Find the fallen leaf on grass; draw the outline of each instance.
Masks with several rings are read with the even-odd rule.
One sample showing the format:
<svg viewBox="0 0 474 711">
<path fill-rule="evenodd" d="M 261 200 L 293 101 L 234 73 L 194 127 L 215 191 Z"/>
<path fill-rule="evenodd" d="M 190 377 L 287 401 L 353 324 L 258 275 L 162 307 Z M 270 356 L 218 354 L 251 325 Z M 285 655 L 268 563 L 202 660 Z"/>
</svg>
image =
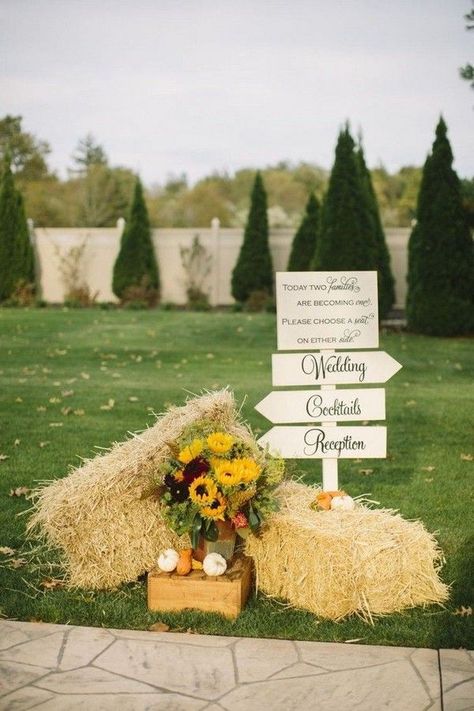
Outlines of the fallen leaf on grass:
<svg viewBox="0 0 474 711">
<path fill-rule="evenodd" d="M 131 396 L 128 398 L 129 402 L 138 402 L 139 400 L 139 398 L 135 396 Z"/>
<path fill-rule="evenodd" d="M 75 409 L 73 412 L 74 415 L 79 416 L 84 416 L 85 414 L 85 410 L 81 409 Z"/>
<path fill-rule="evenodd" d="M 423 480 L 427 483 L 431 483 L 433 482 L 433 478 L 426 478 Z"/>
<path fill-rule="evenodd" d="M 431 472 L 435 470 L 435 467 L 430 465 L 429 466 L 423 467 L 421 467 L 421 469 L 422 471 Z"/>
<path fill-rule="evenodd" d="M 46 590 L 56 589 L 60 588 L 64 586 L 64 581 L 59 579 L 49 578 L 48 578 L 41 581 L 40 586 Z"/>
<path fill-rule="evenodd" d="M 148 629 L 153 632 L 166 632 L 170 629 L 169 625 L 159 621 L 150 626 Z"/>
<path fill-rule="evenodd" d="M 460 607 L 455 610 L 452 614 L 454 615 L 463 617 L 472 616 L 473 611 L 471 606 L 465 607 L 467 606 L 461 605 Z"/>
<path fill-rule="evenodd" d="M 44 406 L 39 406 L 36 408 L 37 412 L 43 412 L 47 411 L 47 408 Z"/>
<path fill-rule="evenodd" d="M 14 446 L 16 447 L 20 445 L 21 441 L 20 439 L 16 438 L 14 441 Z"/>
<path fill-rule="evenodd" d="M 4 461 L 9 458 L 9 456 L 5 454 L 1 453 L 0 454 L 0 461 Z"/>
<path fill-rule="evenodd" d="M 461 453 L 460 458 L 461 460 L 466 461 L 473 461 L 474 459 L 474 455 L 470 454 L 471 453 L 467 454 Z"/>
<path fill-rule="evenodd" d="M 9 559 L 9 567 L 13 569 L 17 569 L 27 564 L 27 560 L 22 558 L 17 558 L 19 559 Z"/>
<path fill-rule="evenodd" d="M 63 390 L 61 394 L 62 394 L 62 397 L 67 398 L 65 397 L 70 397 L 70 396 L 74 395 L 74 390 Z"/>
<path fill-rule="evenodd" d="M 39 443 L 39 447 L 42 448 L 43 448 L 49 445 L 50 443 L 50 441 L 40 441 Z"/>
<path fill-rule="evenodd" d="M 115 400 L 111 398 L 112 399 L 109 399 L 107 404 L 101 405 L 100 408 L 102 410 L 108 411 L 112 409 L 115 405 Z"/>
<path fill-rule="evenodd" d="M 7 555 L 12 555 L 15 553 L 15 549 L 13 549 L 7 546 L 2 546 L 4 547 L 0 547 L 0 554 Z"/>
<path fill-rule="evenodd" d="M 19 397 L 16 397 L 15 400 L 15 402 L 20 403 L 24 402 L 23 401 L 23 398 Z"/>
<path fill-rule="evenodd" d="M 410 407 L 417 405 L 416 400 L 410 400 L 405 403 L 405 406 Z"/>
<path fill-rule="evenodd" d="M 365 476 L 368 476 L 372 474 L 374 470 L 373 469 L 365 468 L 367 469 L 361 468 L 363 469 L 359 469 L 358 472 L 359 473 Z"/>
<path fill-rule="evenodd" d="M 84 380 L 89 380 L 91 375 L 85 372 L 81 372 L 80 375 Z"/>
<path fill-rule="evenodd" d="M 11 489 L 10 492 L 9 496 L 12 497 L 18 497 L 25 496 L 29 493 L 30 493 L 31 489 L 25 486 L 21 486 L 14 489 Z"/>
<path fill-rule="evenodd" d="M 49 427 L 62 427 L 63 425 L 63 423 L 61 422 L 50 422 L 49 425 Z"/>
<path fill-rule="evenodd" d="M 48 399 L 51 404 L 57 404 L 61 402 L 61 399 L 57 397 L 52 397 Z"/>
<path fill-rule="evenodd" d="M 73 410 L 72 407 L 64 407 L 61 409 L 61 413 L 65 416 L 66 416 L 72 413 Z"/>
</svg>

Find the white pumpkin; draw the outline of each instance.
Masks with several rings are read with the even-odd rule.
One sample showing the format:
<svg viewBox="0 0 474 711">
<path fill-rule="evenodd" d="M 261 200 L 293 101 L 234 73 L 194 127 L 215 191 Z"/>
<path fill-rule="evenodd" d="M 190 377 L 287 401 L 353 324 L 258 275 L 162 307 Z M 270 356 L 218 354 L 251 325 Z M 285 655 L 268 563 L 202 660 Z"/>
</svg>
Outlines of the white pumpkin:
<svg viewBox="0 0 474 711">
<path fill-rule="evenodd" d="M 210 553 L 204 558 L 203 565 L 203 569 L 207 576 L 219 576 L 224 574 L 227 568 L 227 563 L 224 557 L 218 553 Z"/>
<path fill-rule="evenodd" d="M 158 556 L 157 563 L 159 569 L 164 572 L 171 572 L 175 570 L 177 566 L 179 558 L 179 554 L 176 550 L 172 549 L 167 549 Z"/>
<path fill-rule="evenodd" d="M 351 496 L 346 495 L 342 496 L 336 496 L 332 498 L 331 503 L 331 510 L 344 510 L 346 511 L 354 509 L 355 505 L 354 499 Z"/>
</svg>

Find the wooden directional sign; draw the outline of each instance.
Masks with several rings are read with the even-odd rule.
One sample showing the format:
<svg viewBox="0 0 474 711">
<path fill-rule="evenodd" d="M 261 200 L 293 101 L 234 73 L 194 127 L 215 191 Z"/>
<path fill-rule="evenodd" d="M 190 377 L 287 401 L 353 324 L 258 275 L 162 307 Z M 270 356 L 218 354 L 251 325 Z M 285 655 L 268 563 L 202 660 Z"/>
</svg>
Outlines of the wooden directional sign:
<svg viewBox="0 0 474 711">
<path fill-rule="evenodd" d="M 333 272 L 278 272 L 276 276 L 277 330 L 278 350 L 297 350 L 361 348 L 377 348 L 379 343 L 378 326 L 377 271 L 335 271 Z"/>
<path fill-rule="evenodd" d="M 263 447 L 268 445 L 270 452 L 278 453 L 285 458 L 323 459 L 332 458 L 386 458 L 386 427 L 382 426 L 358 427 L 345 427 L 333 426 L 325 427 L 309 426 L 277 426 L 272 428 L 258 440 L 258 444 Z"/>
<path fill-rule="evenodd" d="M 323 390 L 273 391 L 255 406 L 256 410 L 274 423 L 289 423 L 346 421 L 385 420 L 385 392 L 383 388 L 371 388 L 369 389 L 357 389 Z"/>
<path fill-rule="evenodd" d="M 274 386 L 329 384 L 377 383 L 385 382 L 395 374 L 402 366 L 394 359 L 383 351 L 353 352 L 341 352 L 333 353 L 318 352 L 299 354 L 272 354 L 272 382 Z"/>
</svg>

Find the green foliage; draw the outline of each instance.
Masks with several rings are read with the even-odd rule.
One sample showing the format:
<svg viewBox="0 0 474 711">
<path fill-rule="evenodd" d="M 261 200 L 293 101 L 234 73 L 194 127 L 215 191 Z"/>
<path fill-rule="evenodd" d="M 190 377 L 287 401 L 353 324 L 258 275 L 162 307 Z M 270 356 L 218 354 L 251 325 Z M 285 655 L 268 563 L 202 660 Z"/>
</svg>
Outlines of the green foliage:
<svg viewBox="0 0 474 711">
<path fill-rule="evenodd" d="M 358 152 L 359 164 L 363 186 L 365 190 L 368 210 L 372 218 L 372 225 L 373 233 L 376 249 L 378 280 L 378 296 L 379 318 L 381 319 L 387 316 L 395 300 L 394 280 L 390 265 L 390 256 L 386 242 L 377 200 L 372 183 L 371 176 L 366 164 L 362 147 L 360 144 Z"/>
<path fill-rule="evenodd" d="M 309 270 L 315 253 L 319 228 L 320 208 L 319 202 L 313 193 L 311 193 L 308 200 L 304 217 L 296 233 L 293 241 L 288 264 L 287 271 L 304 271 Z"/>
<path fill-rule="evenodd" d="M 409 244 L 408 289 L 406 309 L 408 325 L 411 330 L 430 335 L 453 335 L 469 333 L 474 329 L 474 262 L 473 243 L 462 201 L 460 181 L 452 167 L 453 157 L 444 120 L 440 117 L 432 150 L 425 163 L 417 208 L 417 222 L 411 234 Z"/>
<path fill-rule="evenodd" d="M 10 166 L 9 154 L 5 155 L 0 195 L 0 302 L 8 299 L 15 291 L 19 283 L 30 284 L 34 282 L 35 274 L 34 255 L 24 209 L 23 199 L 20 193 L 16 190 Z"/>
<path fill-rule="evenodd" d="M 10 162 L 16 175 L 19 180 L 36 180 L 45 178 L 49 175 L 46 159 L 51 150 L 47 142 L 38 140 L 35 136 L 22 130 L 21 124 L 22 120 L 21 116 L 6 115 L 0 122 L 0 160 L 4 161 L 7 153 L 10 157 Z"/>
<path fill-rule="evenodd" d="M 366 191 L 361 175 L 359 159 L 355 151 L 355 144 L 347 126 L 340 132 L 336 148 L 336 156 L 322 210 L 321 229 L 313 265 L 316 270 L 375 270 L 377 266 L 377 251 L 374 235 L 373 218 L 367 202 Z"/>
<path fill-rule="evenodd" d="M 142 286 L 149 292 L 159 292 L 159 276 L 154 251 L 148 214 L 144 199 L 141 182 L 137 178 L 129 219 L 122 234 L 120 250 L 114 265 L 113 274 L 113 290 L 116 296 L 122 299 L 126 294 L 127 289 Z"/>
<path fill-rule="evenodd" d="M 273 291 L 273 271 L 268 239 L 267 198 L 261 175 L 257 172 L 252 190 L 250 211 L 245 229 L 243 242 L 237 262 L 232 273 L 231 287 L 233 297 L 240 302 L 245 302 L 254 291 L 266 291 L 270 295 Z"/>
<path fill-rule="evenodd" d="M 79 141 L 74 154 L 73 155 L 73 159 L 76 169 L 80 172 L 87 172 L 90 167 L 100 165 L 105 167 L 108 163 L 108 159 L 104 149 L 96 140 L 94 136 L 90 133 L 85 136 L 85 138 Z"/>
</svg>

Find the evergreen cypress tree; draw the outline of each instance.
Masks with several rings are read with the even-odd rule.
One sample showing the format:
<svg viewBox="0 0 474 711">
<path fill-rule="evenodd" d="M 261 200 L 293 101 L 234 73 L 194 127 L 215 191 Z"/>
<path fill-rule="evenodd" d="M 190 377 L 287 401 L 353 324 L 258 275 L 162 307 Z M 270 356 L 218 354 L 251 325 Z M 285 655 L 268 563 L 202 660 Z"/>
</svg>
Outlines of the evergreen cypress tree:
<svg viewBox="0 0 474 711">
<path fill-rule="evenodd" d="M 385 318 L 393 305 L 395 300 L 394 280 L 390 264 L 390 256 L 386 242 L 378 205 L 377 200 L 373 186 L 371 176 L 366 164 L 362 146 L 359 144 L 358 157 L 362 180 L 365 188 L 368 210 L 371 212 L 377 256 L 379 319 Z"/>
<path fill-rule="evenodd" d="M 320 206 L 315 194 L 311 193 L 306 205 L 306 211 L 302 221 L 296 233 L 293 241 L 287 269 L 290 271 L 305 271 L 309 270 L 315 253 L 319 228 Z"/>
<path fill-rule="evenodd" d="M 34 283 L 35 276 L 33 247 L 30 242 L 29 232 L 25 214 L 22 196 L 15 187 L 10 165 L 10 156 L 6 155 L 4 162 L 0 193 L 0 301 L 6 300 L 12 295 L 20 281 Z"/>
<path fill-rule="evenodd" d="M 474 329 L 474 260 L 473 243 L 462 203 L 460 181 L 452 166 L 453 156 L 447 134 L 446 124 L 441 116 L 436 129 L 436 136 L 431 153 L 425 162 L 417 205 L 417 222 L 411 233 L 409 244 L 408 289 L 406 309 L 408 325 L 411 330 L 429 335 L 446 336 L 468 333 Z"/>
<path fill-rule="evenodd" d="M 361 176 L 359 160 L 355 152 L 355 144 L 347 126 L 339 133 L 335 156 L 335 160 L 322 210 L 321 228 L 313 264 L 315 270 L 377 270 L 377 253 L 374 236 L 373 218 L 367 204 L 366 194 Z"/>
<path fill-rule="evenodd" d="M 159 290 L 159 274 L 154 252 L 148 213 L 144 198 L 143 189 L 140 181 L 137 177 L 129 219 L 124 229 L 121 240 L 120 250 L 113 268 L 113 281 L 112 285 L 113 291 L 118 298 L 124 298 L 128 289 L 135 287 L 142 287 L 151 294 Z"/>
<path fill-rule="evenodd" d="M 237 262 L 232 273 L 231 287 L 233 297 L 239 302 L 247 301 L 252 292 L 259 291 L 266 292 L 270 295 L 273 291 L 273 270 L 268 238 L 267 198 L 262 178 L 259 172 L 257 172 L 251 195 L 251 204 L 247 222 L 245 229 L 243 242 Z"/>
</svg>

